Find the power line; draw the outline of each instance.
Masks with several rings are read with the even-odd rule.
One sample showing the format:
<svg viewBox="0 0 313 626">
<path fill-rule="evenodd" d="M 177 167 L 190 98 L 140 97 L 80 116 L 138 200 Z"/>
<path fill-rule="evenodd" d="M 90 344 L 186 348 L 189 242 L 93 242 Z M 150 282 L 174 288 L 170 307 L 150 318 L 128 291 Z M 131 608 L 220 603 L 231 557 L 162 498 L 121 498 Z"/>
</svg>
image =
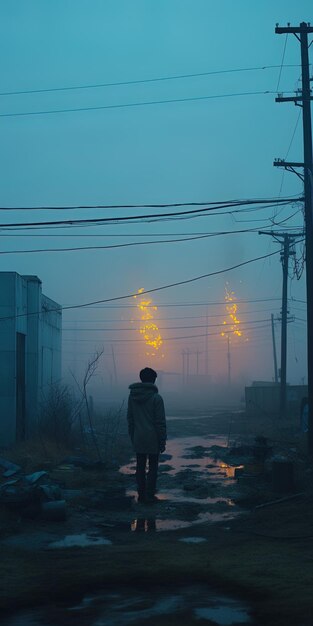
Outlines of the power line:
<svg viewBox="0 0 313 626">
<path fill-rule="evenodd" d="M 222 236 L 238 234 L 256 233 L 259 229 L 259 226 L 252 229 L 246 229 L 234 231 L 222 231 L 214 233 L 210 233 L 196 236 L 173 239 L 146 241 L 140 241 L 116 244 L 97 246 L 81 246 L 61 248 L 24 249 L 20 250 L 1 250 L 0 255 L 21 254 L 46 253 L 66 252 L 70 252 L 92 250 L 107 250 L 111 249 L 152 245 L 174 243 L 186 242 L 210 238 L 218 236 Z"/>
<path fill-rule="evenodd" d="M 87 323 L 91 324 L 102 323 L 123 323 L 126 321 L 122 319 L 105 319 L 103 318 L 95 320 L 93 319 L 65 320 L 65 323 Z M 192 316 L 180 316 L 160 318 L 159 316 L 156 320 L 158 324 L 161 321 L 165 321 L 167 322 L 175 320 L 196 319 L 205 319 L 208 315 L 194 315 Z M 266 308 L 264 309 L 257 309 L 250 311 L 246 311 L 240 312 L 240 317 L 248 315 L 252 313 L 264 313 L 268 311 L 272 311 L 272 308 Z M 213 318 L 225 318 L 228 313 L 218 314 L 213 313 L 208 317 Z M 293 310 L 298 310 L 303 312 L 303 309 L 293 307 Z M 225 300 L 221 305 L 226 305 L 227 303 Z M 63 330 L 71 330 L 68 328 L 64 328 L 63 326 Z M 86 330 L 82 326 L 79 330 Z M 74 327 L 73 330 L 79 329 Z M 119 330 L 118 326 L 115 330 Z"/>
<path fill-rule="evenodd" d="M 130 233 L 123 233 L 119 234 L 115 233 L 111 233 L 107 236 L 110 238 L 123 238 L 136 237 L 140 238 L 145 237 L 182 237 L 186 236 L 191 237 L 203 236 L 204 235 L 215 236 L 221 234 L 228 234 L 246 232 L 254 232 L 259 229 L 257 226 L 253 228 L 233 231 L 193 232 L 156 233 Z M 56 233 L 48 234 L 44 233 L 36 234 L 28 234 L 30 233 L 22 234 L 16 233 L 12 234 L 0 232 L 0 238 L 94 238 L 103 239 L 104 235 L 96 233 L 65 233 Z M 301 230 L 302 227 L 287 227 L 284 229 L 297 230 L 297 229 Z M 286 220 L 291 219 L 288 217 L 277 224 L 280 225 L 286 222 Z"/>
<path fill-rule="evenodd" d="M 192 283 L 206 278 L 224 273 L 263 259 L 269 258 L 280 253 L 280 250 L 275 250 L 277 251 L 251 259 L 218 271 L 212 272 L 181 281 L 145 290 L 144 294 L 152 293 L 163 290 Z M 45 312 L 60 312 L 64 310 L 83 308 L 99 304 L 132 298 L 138 296 L 138 292 L 89 302 L 75 305 L 69 305 L 61 307 L 52 308 Z M 4 321 L 21 317 L 27 317 L 40 314 L 43 311 L 36 311 L 38 312 L 22 313 L 12 316 L 0 317 L 0 321 Z"/>
<path fill-rule="evenodd" d="M 158 308 L 165 308 L 196 307 L 201 306 L 199 307 L 216 306 L 225 305 L 225 300 L 221 302 L 190 302 L 178 303 L 162 304 L 158 304 Z M 111 309 L 137 309 L 137 305 L 103 305 L 93 306 L 91 304 L 89 308 L 94 309 L 110 310 Z M 253 303 L 260 302 L 272 302 L 281 301 L 281 297 L 273 298 L 258 299 L 250 300 L 237 300 L 236 302 L 239 304 Z"/>
<path fill-rule="evenodd" d="M 221 336 L 220 332 L 215 333 L 209 333 L 194 335 L 175 337 L 164 338 L 164 342 L 175 341 L 179 340 L 192 339 L 214 336 Z M 136 343 L 140 342 L 144 343 L 144 340 L 141 336 L 136 339 L 101 339 L 101 343 L 111 342 L 112 343 Z M 242 328 L 243 333 L 248 330 L 261 329 L 268 328 L 270 325 L 270 320 L 268 323 L 262 326 L 252 327 L 247 328 Z M 95 339 L 80 339 L 79 342 L 89 343 L 97 341 L 99 344 L 99 340 Z M 233 331 L 229 331 L 225 330 L 225 335 L 232 335 Z M 76 341 L 76 339 L 67 339 L 63 342 L 71 342 Z"/>
<path fill-rule="evenodd" d="M 117 204 L 100 204 L 92 205 L 88 204 L 84 205 L 36 206 L 15 206 L 17 207 L 0 206 L 0 210 L 4 211 L 45 210 L 51 211 L 68 210 L 74 210 L 83 209 L 87 210 L 94 209 L 120 209 L 165 208 L 192 207 L 202 207 L 212 206 L 213 208 L 217 208 L 221 205 L 234 205 L 275 202 L 296 201 L 298 193 L 294 196 L 290 196 L 286 198 L 280 198 L 280 196 L 269 199 L 250 198 L 246 199 L 234 199 L 219 201 L 189 201 L 166 203 Z"/>
<path fill-rule="evenodd" d="M 200 306 L 201 307 L 216 306 L 225 305 L 225 300 L 221 301 L 209 302 L 188 302 L 180 303 L 162 304 L 158 304 L 158 309 L 162 308 L 191 307 L 189 306 L 196 307 Z M 242 299 L 236 300 L 236 304 L 246 304 L 264 302 L 272 302 L 281 301 L 281 297 L 268 297 L 270 298 L 258 299 Z M 92 308 L 98 308 L 110 310 L 111 309 L 137 309 L 137 305 L 111 305 L 107 306 L 89 307 Z M 215 317 L 217 315 L 213 314 L 211 315 Z"/>
<path fill-rule="evenodd" d="M 102 110 L 129 108 L 175 103 L 179 103 L 201 101 L 205 101 L 213 99 L 217 99 L 248 96 L 259 95 L 275 95 L 276 91 L 267 90 L 265 91 L 257 91 L 222 94 L 218 94 L 206 96 L 190 97 L 140 102 L 125 103 L 106 105 L 92 106 L 51 110 L 32 111 L 9 113 L 1 113 L 0 117 L 19 117 L 67 113 Z M 286 91 L 283 93 L 293 93 L 293 91 Z"/>
<path fill-rule="evenodd" d="M 286 50 L 287 42 L 288 38 L 288 34 L 287 32 L 285 39 L 283 51 L 282 59 L 281 63 L 280 68 L 277 85 L 276 88 L 276 92 L 278 92 L 281 78 L 284 61 Z"/>
<path fill-rule="evenodd" d="M 100 83 L 87 84 L 79 85 L 48 88 L 25 90 L 18 90 L 14 91 L 0 92 L 0 96 L 24 95 L 27 94 L 44 93 L 91 89 L 104 88 L 108 87 L 121 86 L 159 82 L 192 78 L 231 73 L 245 72 L 262 70 L 273 69 L 280 67 L 279 65 L 266 65 L 268 66 L 263 66 L 217 70 L 205 72 L 174 75 L 144 79 L 139 79 L 127 81 L 123 81 Z M 299 65 L 290 64 L 285 66 L 286 68 L 299 67 Z"/>
<path fill-rule="evenodd" d="M 283 204 L 287 205 L 299 201 L 303 201 L 303 197 L 301 197 L 291 199 L 265 200 L 237 201 L 223 204 L 218 207 L 205 207 L 200 209 L 196 209 L 184 211 L 155 214 L 134 215 L 119 217 L 95 218 L 82 219 L 62 220 L 39 222 L 2 223 L 0 224 L 0 228 L 23 227 L 36 227 L 81 224 L 94 224 L 119 223 L 121 222 L 126 223 L 136 220 L 144 221 L 142 220 L 156 219 L 172 217 L 177 218 L 182 216 L 199 215 L 204 214 L 213 210 L 232 207 L 240 207 L 248 205 L 254 205 Z M 269 208 L 267 205 L 261 208 Z"/>
<path fill-rule="evenodd" d="M 224 328 L 228 326 L 234 326 L 234 323 L 228 322 L 222 322 L 220 323 L 208 324 L 192 325 L 182 326 L 158 327 L 158 330 L 162 331 L 167 330 L 175 330 L 195 328 L 199 328 L 220 327 Z M 129 327 L 125 328 L 78 328 L 65 328 L 62 330 L 74 332 L 72 331 L 80 331 L 97 332 L 97 331 L 104 332 L 102 331 L 109 332 L 116 331 L 120 332 L 127 331 L 139 332 L 140 328 Z M 260 320 L 256 320 L 248 321 L 243 322 L 246 324 L 263 323 L 269 321 L 266 319 L 262 319 Z M 228 315 L 225 313 L 223 317 L 225 318 Z"/>
</svg>

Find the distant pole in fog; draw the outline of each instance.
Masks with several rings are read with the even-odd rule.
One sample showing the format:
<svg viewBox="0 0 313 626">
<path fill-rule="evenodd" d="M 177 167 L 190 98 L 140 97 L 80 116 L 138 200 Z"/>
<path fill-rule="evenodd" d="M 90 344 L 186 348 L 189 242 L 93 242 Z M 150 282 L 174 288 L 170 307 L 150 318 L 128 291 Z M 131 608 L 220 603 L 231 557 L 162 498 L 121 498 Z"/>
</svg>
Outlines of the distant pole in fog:
<svg viewBox="0 0 313 626">
<path fill-rule="evenodd" d="M 197 350 L 196 353 L 196 373 L 198 377 L 199 374 L 199 350 Z"/>
<path fill-rule="evenodd" d="M 190 354 L 189 349 L 187 349 L 186 354 L 187 359 L 185 360 L 187 361 L 186 366 L 186 381 L 188 385 L 189 379 L 189 356 Z"/>
<path fill-rule="evenodd" d="M 208 309 L 207 307 L 206 318 L 206 328 L 205 347 L 205 376 L 208 377 Z"/>
<path fill-rule="evenodd" d="M 280 396 L 280 418 L 285 418 L 286 414 L 287 396 L 287 334 L 288 312 L 288 296 L 287 292 L 288 280 L 289 258 L 291 256 L 295 256 L 294 244 L 298 238 L 303 239 L 303 233 L 282 233 L 275 231 L 257 231 L 262 235 L 267 235 L 273 237 L 282 247 L 280 254 L 283 272 L 282 297 L 281 320 L 281 357 Z"/>
<path fill-rule="evenodd" d="M 117 370 L 116 365 L 115 354 L 113 345 L 111 345 L 112 356 L 113 364 L 114 379 L 114 383 L 117 384 Z"/>
<path fill-rule="evenodd" d="M 272 338 L 273 348 L 274 368 L 275 383 L 278 383 L 278 374 L 277 363 L 276 346 L 275 337 L 274 320 L 274 316 L 275 315 L 271 314 Z"/>
<path fill-rule="evenodd" d="M 230 387 L 231 383 L 231 362 L 230 343 L 230 338 L 228 333 L 227 338 L 227 354 L 228 372 L 228 384 Z"/>
<path fill-rule="evenodd" d="M 186 380 L 185 369 L 185 350 L 183 350 L 182 353 L 182 378 L 183 388 L 184 388 Z"/>
</svg>

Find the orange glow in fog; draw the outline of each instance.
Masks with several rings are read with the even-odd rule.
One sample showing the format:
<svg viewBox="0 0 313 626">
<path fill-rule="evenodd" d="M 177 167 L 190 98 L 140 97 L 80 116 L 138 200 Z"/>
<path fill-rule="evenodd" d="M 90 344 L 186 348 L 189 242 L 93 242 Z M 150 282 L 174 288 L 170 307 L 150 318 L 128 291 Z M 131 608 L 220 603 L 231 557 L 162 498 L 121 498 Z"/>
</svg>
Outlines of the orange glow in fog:
<svg viewBox="0 0 313 626">
<path fill-rule="evenodd" d="M 234 335 L 238 337 L 242 337 L 243 333 L 240 327 L 241 321 L 237 316 L 238 306 L 235 301 L 235 296 L 234 291 L 230 291 L 226 286 L 225 288 L 225 298 L 226 306 L 225 304 L 226 311 L 228 315 L 228 319 L 223 322 L 223 324 L 228 326 L 227 331 L 222 331 L 221 334 L 222 337 L 226 336 L 226 334 L 230 335 Z"/>
<path fill-rule="evenodd" d="M 152 304 L 152 300 L 144 296 L 144 288 L 140 288 L 137 295 L 133 298 L 137 300 L 136 305 L 140 312 L 141 316 L 141 322 L 139 332 L 143 337 L 146 345 L 149 349 L 146 353 L 147 356 L 154 357 L 158 355 L 163 344 L 163 340 L 157 324 L 153 320 L 158 307 Z M 165 357 L 162 353 L 160 356 Z"/>
</svg>

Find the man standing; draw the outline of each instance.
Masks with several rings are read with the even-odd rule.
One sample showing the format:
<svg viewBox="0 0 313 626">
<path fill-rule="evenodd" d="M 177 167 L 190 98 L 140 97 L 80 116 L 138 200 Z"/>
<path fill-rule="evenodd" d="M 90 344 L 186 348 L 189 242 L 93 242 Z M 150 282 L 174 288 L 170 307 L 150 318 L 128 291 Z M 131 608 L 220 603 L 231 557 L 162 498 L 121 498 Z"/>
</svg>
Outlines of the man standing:
<svg viewBox="0 0 313 626">
<path fill-rule="evenodd" d="M 128 402 L 127 421 L 128 419 L 128 431 L 137 457 L 136 474 L 138 493 L 138 501 L 150 503 L 157 501 L 155 494 L 157 477 L 159 454 L 164 452 L 166 443 L 166 423 L 164 405 L 162 397 L 158 394 L 158 389 L 154 383 L 157 377 L 157 373 L 152 368 L 144 368 L 140 373 L 140 383 L 131 384 L 129 388 L 130 392 Z M 148 472 L 146 476 L 147 459 L 149 462 Z"/>
</svg>

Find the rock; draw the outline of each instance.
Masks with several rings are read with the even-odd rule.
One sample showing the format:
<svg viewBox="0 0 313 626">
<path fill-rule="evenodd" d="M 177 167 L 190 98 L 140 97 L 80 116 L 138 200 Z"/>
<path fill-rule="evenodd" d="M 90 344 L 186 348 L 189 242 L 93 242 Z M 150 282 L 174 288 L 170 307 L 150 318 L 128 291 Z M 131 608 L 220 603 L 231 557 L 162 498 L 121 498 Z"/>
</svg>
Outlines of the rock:
<svg viewBox="0 0 313 626">
<path fill-rule="evenodd" d="M 29 482 L 30 484 L 34 484 L 38 482 L 43 476 L 47 476 L 47 472 L 45 471 L 39 471 L 25 476 L 25 480 Z"/>
<path fill-rule="evenodd" d="M 0 457 L 0 467 L 2 467 L 6 470 L 11 470 L 11 471 L 15 470 L 16 472 L 21 471 L 22 468 L 20 466 L 13 463 L 2 457 Z"/>
</svg>

